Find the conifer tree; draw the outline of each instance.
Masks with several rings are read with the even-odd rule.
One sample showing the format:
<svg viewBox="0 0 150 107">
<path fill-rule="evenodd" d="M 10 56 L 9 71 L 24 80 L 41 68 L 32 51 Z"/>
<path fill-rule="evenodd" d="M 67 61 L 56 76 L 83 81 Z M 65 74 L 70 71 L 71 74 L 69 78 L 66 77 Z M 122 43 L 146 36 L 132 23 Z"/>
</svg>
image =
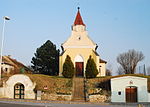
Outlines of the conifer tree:
<svg viewBox="0 0 150 107">
<path fill-rule="evenodd" d="M 63 70 L 62 75 L 66 78 L 72 78 L 74 75 L 74 66 L 72 61 L 71 60 L 70 56 L 68 54 L 63 65 Z"/>
<path fill-rule="evenodd" d="M 86 71 L 85 72 L 86 78 L 95 78 L 97 76 L 98 72 L 96 65 L 93 58 L 90 57 L 92 56 L 90 56 L 87 62 L 86 67 Z"/>
<path fill-rule="evenodd" d="M 58 75 L 59 69 L 59 51 L 60 50 L 56 49 L 56 45 L 55 45 L 49 40 L 47 40 L 46 43 L 45 43 L 39 48 L 37 48 L 35 55 L 34 53 L 35 57 L 33 57 L 31 63 L 34 65 L 30 66 L 33 68 L 34 72 L 34 73 L 38 73 L 43 74 L 50 75 L 54 76 L 52 75 Z"/>
</svg>

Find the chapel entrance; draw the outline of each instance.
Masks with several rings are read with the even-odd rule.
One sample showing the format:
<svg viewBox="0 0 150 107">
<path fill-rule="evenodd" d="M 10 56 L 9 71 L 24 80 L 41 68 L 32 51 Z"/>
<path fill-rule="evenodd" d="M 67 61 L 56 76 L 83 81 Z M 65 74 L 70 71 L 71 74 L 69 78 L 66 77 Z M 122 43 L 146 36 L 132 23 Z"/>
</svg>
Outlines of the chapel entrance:
<svg viewBox="0 0 150 107">
<path fill-rule="evenodd" d="M 83 77 L 83 62 L 77 62 L 75 63 L 76 67 L 75 66 L 76 70 L 75 76 L 78 77 Z"/>
<path fill-rule="evenodd" d="M 78 77 L 83 77 L 84 75 L 83 71 L 84 73 L 84 60 L 82 56 L 81 55 L 77 55 L 74 60 L 75 60 L 75 76 Z"/>
<path fill-rule="evenodd" d="M 137 102 L 137 87 L 127 87 L 126 90 L 126 102 L 131 102 L 129 103 Z"/>
<path fill-rule="evenodd" d="M 24 99 L 24 91 L 25 89 L 23 84 L 19 83 L 15 85 L 14 88 L 14 98 L 17 99 Z"/>
</svg>

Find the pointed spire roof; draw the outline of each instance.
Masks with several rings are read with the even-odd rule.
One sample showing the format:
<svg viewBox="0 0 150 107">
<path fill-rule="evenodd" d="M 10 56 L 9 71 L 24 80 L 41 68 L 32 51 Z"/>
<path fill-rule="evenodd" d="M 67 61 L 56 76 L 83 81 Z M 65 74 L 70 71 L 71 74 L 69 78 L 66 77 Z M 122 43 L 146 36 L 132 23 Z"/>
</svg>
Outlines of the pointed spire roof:
<svg viewBox="0 0 150 107">
<path fill-rule="evenodd" d="M 74 25 L 81 25 L 85 26 L 85 24 L 83 22 L 82 18 L 80 14 L 79 8 L 80 9 L 78 6 L 78 10 L 74 23 Z"/>
</svg>

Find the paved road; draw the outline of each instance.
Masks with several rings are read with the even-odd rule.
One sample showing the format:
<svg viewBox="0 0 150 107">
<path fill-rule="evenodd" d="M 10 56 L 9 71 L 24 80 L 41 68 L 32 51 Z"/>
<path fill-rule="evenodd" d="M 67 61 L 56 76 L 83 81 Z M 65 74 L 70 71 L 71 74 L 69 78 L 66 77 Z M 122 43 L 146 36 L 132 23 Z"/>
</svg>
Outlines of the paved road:
<svg viewBox="0 0 150 107">
<path fill-rule="evenodd" d="M 4 103 L 0 103 L 0 107 L 111 107 L 107 105 L 99 105 L 85 104 L 59 104 L 53 103 L 55 104 L 49 104 L 47 103 L 48 104 L 38 103 L 40 104 L 36 103 L 34 103 L 30 104 L 32 103 L 28 104 L 30 103 L 24 104 L 18 104 Z"/>
<path fill-rule="evenodd" d="M 0 107 L 42 107 L 42 106 L 38 106 L 38 105 L 23 105 L 23 104 L 0 103 Z M 43 106 L 43 107 L 45 107 Z"/>
<path fill-rule="evenodd" d="M 21 102 L 17 103 L 19 102 L 0 102 L 0 107 L 138 107 L 138 104 L 129 104 L 131 105 L 127 104 L 128 105 L 122 104 L 112 104 L 114 105 L 103 104 L 99 105 L 101 104 L 67 104 L 53 103 L 30 103 L 26 102 L 26 103 Z M 147 104 L 142 107 L 150 107 L 150 105 Z"/>
</svg>

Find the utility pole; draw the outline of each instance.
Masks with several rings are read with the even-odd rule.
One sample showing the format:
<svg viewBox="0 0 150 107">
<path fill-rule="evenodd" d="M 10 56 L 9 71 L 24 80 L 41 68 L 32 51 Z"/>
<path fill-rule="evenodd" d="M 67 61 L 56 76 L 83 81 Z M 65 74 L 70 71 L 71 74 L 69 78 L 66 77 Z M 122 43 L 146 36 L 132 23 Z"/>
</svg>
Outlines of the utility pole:
<svg viewBox="0 0 150 107">
<path fill-rule="evenodd" d="M 4 16 L 3 19 L 4 20 L 3 23 L 2 36 L 1 45 L 1 47 L 0 51 L 1 49 L 0 56 L 0 79 L 1 81 L 2 73 L 2 71 L 1 73 L 2 69 L 2 60 L 3 52 L 2 54 L 3 50 L 4 39 L 5 29 L 5 24 L 6 20 L 10 20 L 11 19 L 7 16 Z"/>
</svg>

